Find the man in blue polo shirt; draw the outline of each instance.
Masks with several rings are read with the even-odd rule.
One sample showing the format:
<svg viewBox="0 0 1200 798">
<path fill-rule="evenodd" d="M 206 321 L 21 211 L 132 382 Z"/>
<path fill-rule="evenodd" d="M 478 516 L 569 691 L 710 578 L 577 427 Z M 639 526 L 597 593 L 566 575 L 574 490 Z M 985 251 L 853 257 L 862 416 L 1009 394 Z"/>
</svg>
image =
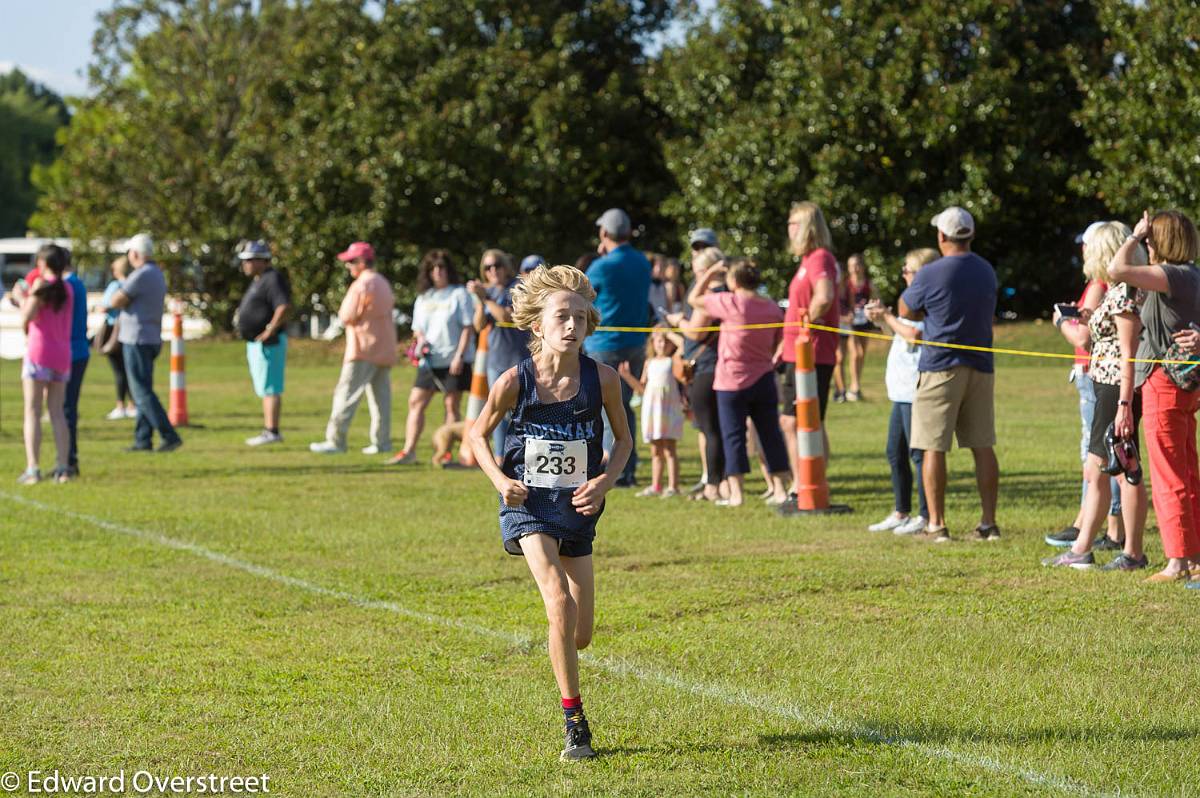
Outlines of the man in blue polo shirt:
<svg viewBox="0 0 1200 798">
<path fill-rule="evenodd" d="M 971 539 L 990 542 L 1001 538 L 995 522 L 999 469 L 995 453 L 993 354 L 939 346 L 923 346 L 920 354 L 918 384 L 914 400 L 910 446 L 924 451 L 923 479 L 930 515 L 928 525 L 921 538 L 940 543 L 952 540 L 945 523 L 946 456 L 956 435 L 960 448 L 971 448 L 974 457 L 977 485 L 982 507 L 981 521 Z M 943 257 L 923 267 L 898 302 L 899 314 L 911 320 L 925 320 L 925 341 L 991 348 L 993 341 L 992 327 L 997 298 L 997 280 L 992 264 L 970 251 L 976 228 L 972 216 L 961 207 L 951 206 L 934 217 L 931 223 L 937 228 L 938 246 Z"/>
<path fill-rule="evenodd" d="M 647 327 L 650 318 L 649 297 L 651 282 L 651 266 L 646 257 L 629 243 L 632 232 L 630 218 L 622 209 L 608 209 L 596 222 L 600 243 L 598 249 L 600 256 L 588 268 L 587 275 L 597 294 L 595 305 L 601 316 L 601 326 L 631 327 Z M 586 347 L 589 356 L 616 369 L 622 363 L 627 363 L 635 378 L 640 379 L 644 364 L 647 334 L 643 332 L 596 332 L 587 338 Z M 622 474 L 615 483 L 619 488 L 636 486 L 637 451 L 635 446 L 629 457 Z M 632 389 L 622 379 L 621 396 L 630 430 L 637 425 L 630 402 Z M 613 437 L 606 415 L 605 422 L 604 449 L 611 452 Z"/>
</svg>

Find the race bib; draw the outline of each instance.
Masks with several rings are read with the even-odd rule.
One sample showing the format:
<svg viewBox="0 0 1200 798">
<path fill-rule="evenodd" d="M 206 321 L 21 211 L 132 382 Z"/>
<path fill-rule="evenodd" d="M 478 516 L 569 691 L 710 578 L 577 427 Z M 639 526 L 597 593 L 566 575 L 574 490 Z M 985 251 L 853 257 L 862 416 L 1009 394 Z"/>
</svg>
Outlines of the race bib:
<svg viewBox="0 0 1200 798">
<path fill-rule="evenodd" d="M 528 438 L 525 447 L 525 467 L 523 481 L 526 486 L 560 489 L 579 487 L 587 481 L 587 442 L 582 440 L 570 441 L 554 441 Z"/>
</svg>

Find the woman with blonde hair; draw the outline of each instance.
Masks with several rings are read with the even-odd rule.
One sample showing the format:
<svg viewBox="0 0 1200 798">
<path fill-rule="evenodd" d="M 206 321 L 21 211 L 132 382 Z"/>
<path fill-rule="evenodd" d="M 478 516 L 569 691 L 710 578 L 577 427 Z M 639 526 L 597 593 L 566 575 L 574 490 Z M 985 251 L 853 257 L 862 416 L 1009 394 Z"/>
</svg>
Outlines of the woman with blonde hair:
<svg viewBox="0 0 1200 798">
<path fill-rule="evenodd" d="M 782 407 L 780 421 L 791 464 L 796 462 L 795 423 L 795 345 L 802 319 L 835 330 L 839 327 L 840 306 L 837 296 L 838 268 L 832 249 L 832 238 L 821 209 L 813 201 L 794 202 L 789 215 L 787 231 L 792 254 L 800 259 L 800 264 L 789 285 L 783 337 L 776 359 L 784 364 L 780 382 Z M 838 349 L 838 333 L 827 330 L 810 330 L 809 335 L 813 345 L 820 418 L 824 420 Z M 823 448 L 828 458 L 829 444 L 826 435 Z"/>
<path fill-rule="evenodd" d="M 102 328 L 97 334 L 96 346 L 100 352 L 106 355 L 113 373 L 117 399 L 115 407 L 105 416 L 106 420 L 118 420 L 136 418 L 136 407 L 130 393 L 126 372 L 122 347 L 117 338 L 117 325 L 121 310 L 112 306 L 112 299 L 121 288 L 129 272 L 129 264 L 126 256 L 120 256 L 113 261 L 110 268 L 113 278 L 106 286 L 101 302 L 101 309 L 105 314 L 105 320 Z"/>
<path fill-rule="evenodd" d="M 1200 271 L 1195 262 L 1200 252 L 1200 237 L 1192 220 L 1179 211 L 1165 211 L 1143 217 L 1115 255 L 1108 268 L 1110 278 L 1147 292 L 1140 314 L 1145 329 L 1138 348 L 1134 382 L 1140 389 L 1152 485 L 1152 498 L 1168 565 L 1147 580 L 1158 582 L 1185 580 L 1200 561 L 1200 470 L 1196 442 L 1196 414 L 1200 404 L 1200 390 L 1188 380 L 1191 373 L 1174 364 L 1154 362 L 1182 359 L 1174 339 L 1200 323 Z M 1132 409 L 1123 397 L 1115 422 L 1118 432 L 1132 428 Z M 1138 264 L 1141 245 L 1148 249 L 1150 266 Z"/>
<path fill-rule="evenodd" d="M 1055 321 L 1070 342 L 1091 351 L 1089 373 L 1095 400 L 1085 471 L 1087 484 L 1078 536 L 1069 550 L 1057 556 L 1043 559 L 1043 565 L 1087 569 L 1094 565 L 1092 542 L 1111 500 L 1110 475 L 1106 470 L 1110 464 L 1110 437 L 1129 441 L 1135 451 L 1138 445 L 1137 428 L 1142 412 L 1141 396 L 1134 391 L 1134 365 L 1131 361 L 1141 329 L 1138 291 L 1126 284 L 1112 284 L 1105 266 L 1130 235 L 1129 227 L 1119 222 L 1107 222 L 1094 229 L 1086 246 L 1093 277 L 1109 286 L 1096 310 L 1087 316 L 1086 323 L 1066 328 L 1060 311 L 1056 308 Z M 1104 566 L 1106 570 L 1139 570 L 1149 564 L 1142 548 L 1147 506 L 1146 491 L 1139 467 L 1128 470 L 1118 479 L 1125 533 L 1124 549 L 1114 560 Z M 1146 264 L 1146 254 L 1139 248 L 1129 253 L 1130 262 Z"/>
<path fill-rule="evenodd" d="M 1058 324 L 1059 330 L 1067 341 L 1074 346 L 1076 358 L 1069 377 L 1077 389 L 1081 426 L 1079 454 L 1083 474 L 1079 508 L 1072 524 L 1055 533 L 1045 536 L 1044 541 L 1051 546 L 1069 548 L 1077 540 L 1083 519 L 1088 483 L 1087 473 L 1088 451 L 1096 402 L 1093 383 L 1089 373 L 1091 342 L 1087 327 L 1091 314 L 1096 310 L 1108 289 L 1107 266 L 1113 252 L 1099 246 L 1091 246 L 1095 233 L 1109 223 L 1093 221 L 1077 239 L 1083 259 L 1082 272 L 1087 282 L 1079 299 L 1073 306 L 1079 315 L 1062 317 Z M 1114 476 L 1110 481 L 1111 502 L 1109 508 L 1107 534 L 1094 545 L 1099 549 L 1120 549 L 1124 542 L 1121 511 L 1121 496 L 1117 480 Z"/>
<path fill-rule="evenodd" d="M 613 369 L 582 354 L 583 341 L 599 325 L 600 315 L 593 304 L 596 294 L 585 274 L 570 266 L 537 267 L 513 288 L 513 322 L 530 333 L 530 357 L 500 375 L 468 437 L 478 463 L 500 495 L 500 524 L 505 552 L 524 557 L 542 595 L 549 624 L 549 652 L 565 718 L 565 745 L 560 758 L 574 760 L 595 757 L 590 729 L 582 708 L 577 653 L 591 642 L 594 613 L 593 543 L 606 496 L 623 469 L 633 445 L 621 398 L 620 379 Z M 501 465 L 492 460 L 489 438 L 501 419 L 512 413 Z M 607 464 L 602 460 L 603 411 L 610 420 L 614 441 Z"/>
</svg>

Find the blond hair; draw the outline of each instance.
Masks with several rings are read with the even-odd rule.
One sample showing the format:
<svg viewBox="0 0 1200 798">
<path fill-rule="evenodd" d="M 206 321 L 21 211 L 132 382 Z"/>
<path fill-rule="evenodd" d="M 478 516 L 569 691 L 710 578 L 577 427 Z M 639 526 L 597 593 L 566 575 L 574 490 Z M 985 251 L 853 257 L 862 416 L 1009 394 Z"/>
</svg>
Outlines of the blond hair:
<svg viewBox="0 0 1200 798">
<path fill-rule="evenodd" d="M 794 235 L 789 231 L 789 240 L 794 255 L 802 257 L 819 248 L 823 248 L 832 252 L 832 237 L 821 210 L 816 204 L 810 201 L 793 202 L 789 215 L 789 224 L 797 222 L 797 229 Z"/>
<path fill-rule="evenodd" d="M 593 303 L 597 295 L 585 274 L 572 266 L 558 265 L 554 266 L 541 266 L 523 276 L 512 290 L 512 319 L 518 328 L 532 332 L 534 324 L 540 321 L 549 297 L 560 291 L 569 291 L 577 294 L 588 302 L 586 335 L 591 335 L 600 324 L 600 315 Z M 543 342 L 538 335 L 531 335 L 528 342 L 528 349 L 533 356 L 539 354 Z"/>
<path fill-rule="evenodd" d="M 908 251 L 904 258 L 905 265 L 909 267 L 911 272 L 915 274 L 924 266 L 939 258 L 940 256 L 939 252 L 932 248 L 919 248 Z"/>
<path fill-rule="evenodd" d="M 1096 227 L 1085 246 L 1083 271 L 1088 280 L 1095 280 L 1106 284 L 1110 282 L 1107 267 L 1118 250 L 1131 233 L 1131 229 L 1120 221 L 1109 221 Z M 1139 243 L 1132 256 L 1134 265 L 1144 265 L 1149 261 L 1145 250 Z"/>
<path fill-rule="evenodd" d="M 692 261 L 692 269 L 697 275 L 711 267 L 714 264 L 726 258 L 724 254 L 718 247 L 708 247 L 696 255 Z"/>
<path fill-rule="evenodd" d="M 508 271 L 510 279 L 514 272 L 512 256 L 500 249 L 495 248 L 491 248 L 484 251 L 480 258 L 479 267 L 480 280 L 487 282 L 487 271 L 484 265 L 490 255 L 496 264 L 505 268 Z"/>
</svg>

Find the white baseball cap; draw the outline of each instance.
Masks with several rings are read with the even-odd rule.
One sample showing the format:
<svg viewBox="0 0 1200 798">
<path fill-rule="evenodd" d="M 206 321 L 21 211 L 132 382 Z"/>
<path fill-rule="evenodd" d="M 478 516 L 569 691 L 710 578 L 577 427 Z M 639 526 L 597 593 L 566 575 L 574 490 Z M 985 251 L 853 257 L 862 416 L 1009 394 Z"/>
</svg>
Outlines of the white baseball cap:
<svg viewBox="0 0 1200 798">
<path fill-rule="evenodd" d="M 973 218 L 969 212 L 958 206 L 950 206 L 932 218 L 930 225 L 934 226 L 948 238 L 955 239 L 964 239 L 974 236 L 975 226 Z"/>
<path fill-rule="evenodd" d="M 126 252 L 135 251 L 147 258 L 152 256 L 154 251 L 154 242 L 149 234 L 139 233 L 128 239 L 125 248 Z"/>
<path fill-rule="evenodd" d="M 1076 236 L 1076 243 L 1085 245 L 1088 245 L 1097 231 L 1106 223 L 1102 221 L 1098 221 L 1090 224 L 1084 231 L 1084 232 Z"/>
</svg>

